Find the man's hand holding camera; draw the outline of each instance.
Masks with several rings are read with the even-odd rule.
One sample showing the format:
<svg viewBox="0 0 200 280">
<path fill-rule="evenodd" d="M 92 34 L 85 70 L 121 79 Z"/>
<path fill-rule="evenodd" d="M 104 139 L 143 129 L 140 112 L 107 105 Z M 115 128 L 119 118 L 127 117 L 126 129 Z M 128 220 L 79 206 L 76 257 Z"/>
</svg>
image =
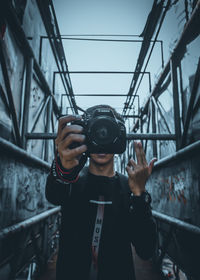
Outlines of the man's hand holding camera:
<svg viewBox="0 0 200 280">
<path fill-rule="evenodd" d="M 143 150 L 142 145 L 141 143 L 134 142 L 134 146 L 137 159 L 137 163 L 132 159 L 130 159 L 126 168 L 128 175 L 129 179 L 128 180 L 129 186 L 132 192 L 135 196 L 140 196 L 144 191 L 145 193 L 145 185 L 147 180 L 151 174 L 153 169 L 154 163 L 157 159 L 156 158 L 152 159 L 148 166 L 148 164 L 146 160 L 145 154 Z"/>
<path fill-rule="evenodd" d="M 71 169 L 78 165 L 80 156 L 87 150 L 87 146 L 83 143 L 85 140 L 85 135 L 82 134 L 83 130 L 83 127 L 79 125 L 68 125 L 73 121 L 82 119 L 81 118 L 81 116 L 77 116 L 69 115 L 59 119 L 58 132 L 55 142 L 60 158 L 62 165 L 65 169 Z M 70 145 L 75 142 L 81 143 L 83 144 L 75 148 L 71 149 Z"/>
<path fill-rule="evenodd" d="M 86 137 L 83 133 L 83 126 L 79 125 L 79 121 L 81 120 L 81 116 L 69 115 L 63 117 L 59 119 L 58 132 L 55 142 L 60 161 L 62 165 L 65 169 L 70 170 L 79 165 L 79 161 L 81 157 L 89 148 L 83 143 L 86 142 Z M 136 196 L 140 196 L 145 190 L 145 185 L 147 180 L 151 174 L 156 158 L 152 159 L 148 166 L 148 164 L 141 143 L 134 142 L 135 151 L 137 160 L 137 164 L 133 159 L 130 159 L 126 168 L 128 175 L 128 181 L 131 192 Z M 72 145 L 77 142 L 77 146 Z"/>
</svg>

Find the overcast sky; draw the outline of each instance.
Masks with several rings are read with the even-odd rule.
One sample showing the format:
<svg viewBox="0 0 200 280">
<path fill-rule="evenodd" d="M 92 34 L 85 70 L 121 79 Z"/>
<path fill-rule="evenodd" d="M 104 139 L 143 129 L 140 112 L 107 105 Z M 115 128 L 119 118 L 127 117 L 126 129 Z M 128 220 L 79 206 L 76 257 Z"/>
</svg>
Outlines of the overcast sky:
<svg viewBox="0 0 200 280">
<path fill-rule="evenodd" d="M 104 0 L 100 1 L 90 0 L 54 0 L 54 4 L 56 12 L 61 34 L 65 35 L 76 34 L 134 34 L 138 35 L 142 32 L 149 12 L 153 4 L 153 0 L 144 1 L 138 0 Z M 141 43 L 123 43 L 101 42 L 75 41 L 63 40 L 68 66 L 70 71 L 134 71 Z M 103 75 L 91 74 L 71 74 L 71 77 L 74 93 L 112 93 L 127 94 L 132 77 L 132 75 L 107 74 Z M 88 98 L 78 97 L 76 99 L 78 104 L 84 108 L 97 104 L 106 103 L 114 106 L 118 108 L 122 108 L 126 98 L 116 97 L 102 98 L 92 97 Z M 144 90 L 148 91 L 148 80 L 145 76 L 143 86 Z M 138 38 L 126 38 L 129 39 L 140 39 Z"/>
<path fill-rule="evenodd" d="M 53 0 L 61 35 L 88 34 L 129 34 L 138 35 L 142 32 L 148 16 L 153 4 L 153 0 L 81 0 Z M 102 42 L 75 41 L 63 40 L 64 47 L 69 70 L 70 71 L 134 71 L 141 45 L 141 43 L 124 43 Z M 71 78 L 73 89 L 75 94 L 86 93 L 108 93 L 127 94 L 133 75 L 106 74 L 102 75 L 92 74 L 71 74 Z M 177 22 L 182 20 L 180 15 L 182 11 L 181 5 L 173 7 L 167 14 L 167 17 L 163 24 L 160 34 L 158 38 L 164 40 L 164 52 L 165 64 L 168 59 L 170 52 L 170 48 L 172 48 L 175 41 L 178 36 L 178 32 L 181 26 Z M 83 97 L 76 97 L 77 104 L 84 108 L 98 104 L 108 104 L 119 109 L 119 113 L 124 105 L 125 97 L 91 97 L 87 98 Z M 160 45 L 156 43 L 147 71 L 151 71 L 153 85 L 161 71 L 161 64 Z M 141 98 L 141 105 L 149 92 L 148 76 L 145 76 L 138 92 Z M 126 39 L 141 39 L 137 38 L 130 37 Z M 184 1 L 180 0 L 182 4 L 184 8 Z M 56 89 L 62 92 L 62 88 Z"/>
</svg>

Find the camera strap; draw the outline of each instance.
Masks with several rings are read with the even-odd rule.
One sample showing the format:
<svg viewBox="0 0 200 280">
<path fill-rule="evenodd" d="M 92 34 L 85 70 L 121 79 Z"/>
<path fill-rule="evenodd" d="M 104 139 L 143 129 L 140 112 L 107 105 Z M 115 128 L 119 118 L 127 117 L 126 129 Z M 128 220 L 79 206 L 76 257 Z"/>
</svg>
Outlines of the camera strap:
<svg viewBox="0 0 200 280">
<path fill-rule="evenodd" d="M 92 260 L 91 264 L 89 280 L 95 280 L 97 279 L 98 269 L 98 256 L 100 241 L 103 223 L 104 214 L 104 210 L 105 204 L 112 204 L 112 201 L 106 201 L 104 200 L 104 196 L 99 196 L 99 200 L 90 200 L 90 203 L 94 203 L 98 205 L 97 210 L 96 220 L 95 222 L 93 235 L 92 242 Z"/>
</svg>

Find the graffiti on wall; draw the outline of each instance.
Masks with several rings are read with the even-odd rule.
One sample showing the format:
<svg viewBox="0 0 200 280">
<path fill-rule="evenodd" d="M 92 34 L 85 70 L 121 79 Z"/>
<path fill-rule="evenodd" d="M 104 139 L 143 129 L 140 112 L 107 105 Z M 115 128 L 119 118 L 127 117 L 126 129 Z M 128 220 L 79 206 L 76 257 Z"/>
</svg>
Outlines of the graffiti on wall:
<svg viewBox="0 0 200 280">
<path fill-rule="evenodd" d="M 187 203 L 187 200 L 184 191 L 185 193 L 185 180 L 186 182 L 185 175 L 185 168 L 181 168 L 181 172 L 180 170 L 179 174 L 173 175 L 168 176 L 170 177 L 165 178 L 161 178 L 161 181 L 162 183 L 165 187 L 165 195 L 167 195 L 167 199 L 171 201 L 175 201 L 176 200 L 185 204 Z"/>
</svg>

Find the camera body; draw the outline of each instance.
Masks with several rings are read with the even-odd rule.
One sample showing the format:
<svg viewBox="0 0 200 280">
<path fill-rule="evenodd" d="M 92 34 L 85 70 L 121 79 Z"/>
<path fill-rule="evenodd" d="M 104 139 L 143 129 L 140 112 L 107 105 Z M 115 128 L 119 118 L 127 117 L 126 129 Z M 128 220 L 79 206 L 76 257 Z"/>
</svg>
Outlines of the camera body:
<svg viewBox="0 0 200 280">
<path fill-rule="evenodd" d="M 72 124 L 77 124 L 83 126 L 83 133 L 86 137 L 85 145 L 86 144 L 88 148 L 88 153 L 100 153 L 119 154 L 123 153 L 126 149 L 126 129 L 123 120 L 121 120 L 115 115 L 114 111 L 110 108 L 97 108 L 91 112 L 93 113 L 86 113 L 83 115 L 81 120 L 73 121 Z"/>
</svg>

